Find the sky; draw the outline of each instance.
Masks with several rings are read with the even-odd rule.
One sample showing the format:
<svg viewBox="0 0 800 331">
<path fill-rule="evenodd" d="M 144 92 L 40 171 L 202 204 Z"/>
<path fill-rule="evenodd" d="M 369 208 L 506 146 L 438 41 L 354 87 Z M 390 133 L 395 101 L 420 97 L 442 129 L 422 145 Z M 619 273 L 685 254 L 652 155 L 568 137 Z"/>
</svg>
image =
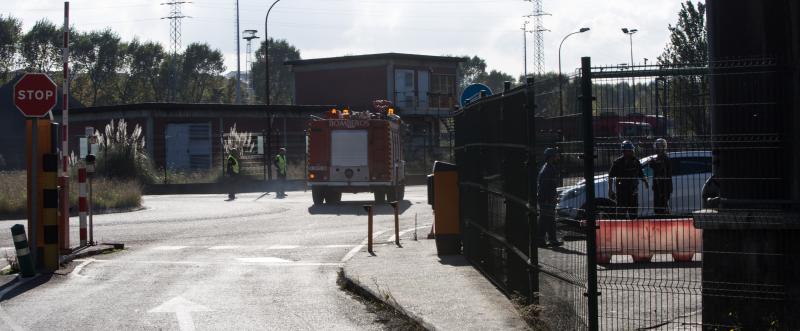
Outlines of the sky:
<svg viewBox="0 0 800 331">
<path fill-rule="evenodd" d="M 524 72 L 522 24 L 533 11 L 533 3 L 525 0 L 282 0 L 275 5 L 269 17 L 269 36 L 286 40 L 300 50 L 302 59 L 389 52 L 435 55 L 476 55 L 486 60 L 489 70 L 496 69 L 517 77 Z M 592 65 L 613 65 L 631 62 L 631 46 L 629 37 L 621 32 L 622 27 L 639 30 L 633 37 L 633 62 L 653 61 L 661 54 L 669 37 L 668 24 L 675 24 L 681 0 L 543 0 L 544 21 L 545 71 L 558 71 L 558 46 L 564 36 L 583 27 L 590 27 L 590 31 L 568 37 L 562 48 L 562 66 L 564 72 L 572 72 L 579 66 L 581 56 L 592 56 Z M 70 2 L 70 24 L 81 31 L 100 30 L 108 27 L 115 31 L 125 40 L 135 38 L 160 42 L 168 48 L 170 27 L 169 21 L 161 18 L 169 15 L 169 6 L 159 4 L 166 0 L 74 0 Z M 194 0 L 182 6 L 184 15 L 191 16 L 182 20 L 182 43 L 184 47 L 193 42 L 204 42 L 224 53 L 227 71 L 236 70 L 236 0 Z M 46 18 L 60 26 L 63 22 L 63 1 L 49 0 L 1 0 L 0 15 L 13 16 L 23 21 L 23 31 L 27 31 L 37 20 Z M 240 23 L 239 30 L 255 29 L 263 39 L 265 13 L 273 0 L 239 0 Z M 534 72 L 534 35 L 527 33 L 528 72 Z M 245 67 L 245 40 L 241 41 L 241 67 Z"/>
</svg>

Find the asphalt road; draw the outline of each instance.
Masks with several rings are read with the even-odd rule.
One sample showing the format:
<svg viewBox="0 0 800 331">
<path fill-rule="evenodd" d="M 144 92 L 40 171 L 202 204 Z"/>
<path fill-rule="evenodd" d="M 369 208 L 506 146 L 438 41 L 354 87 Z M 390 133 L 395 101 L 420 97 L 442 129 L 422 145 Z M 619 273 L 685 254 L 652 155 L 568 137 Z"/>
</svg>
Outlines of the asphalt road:
<svg viewBox="0 0 800 331">
<path fill-rule="evenodd" d="M 335 278 L 344 258 L 365 238 L 367 218 L 361 206 L 372 201 L 370 194 L 345 194 L 341 205 L 312 207 L 310 192 L 290 192 L 287 199 L 275 199 L 274 195 L 242 194 L 236 201 L 226 202 L 223 195 L 148 196 L 143 199 L 146 209 L 128 213 L 95 216 L 95 240 L 102 242 L 120 242 L 126 245 L 125 251 L 75 262 L 75 270 L 66 276 L 53 276 L 48 281 L 24 291 L 11 291 L 0 304 L 0 329 L 21 330 L 304 330 L 378 330 L 384 327 L 365 306 L 338 289 Z M 430 220 L 431 209 L 427 204 L 425 187 L 408 187 L 406 198 L 401 207 L 401 230 L 413 227 L 415 214 Z M 376 206 L 375 231 L 393 229 L 390 205 Z M 1 246 L 12 246 L 9 233 L 0 233 Z M 77 241 L 77 219 L 72 219 L 72 242 Z M 6 228 L 21 221 L 2 221 L 0 228 Z"/>
</svg>

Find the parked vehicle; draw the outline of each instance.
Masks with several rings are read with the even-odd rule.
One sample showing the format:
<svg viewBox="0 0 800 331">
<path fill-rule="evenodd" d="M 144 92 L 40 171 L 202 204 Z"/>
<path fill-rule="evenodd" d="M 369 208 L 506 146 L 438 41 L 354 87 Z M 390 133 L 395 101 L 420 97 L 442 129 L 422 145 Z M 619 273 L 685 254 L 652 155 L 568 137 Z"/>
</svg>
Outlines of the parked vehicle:
<svg viewBox="0 0 800 331">
<path fill-rule="evenodd" d="M 673 190 L 670 201 L 670 210 L 673 215 L 685 215 L 702 208 L 702 194 L 704 185 L 711 175 L 712 156 L 710 151 L 669 152 L 672 169 Z M 556 208 L 560 217 L 574 219 L 582 219 L 585 206 L 585 181 L 580 181 L 578 184 L 562 188 L 560 198 Z M 595 176 L 595 202 L 598 212 L 605 214 L 612 213 L 615 202 L 608 197 L 608 174 Z M 639 217 L 654 215 L 652 191 L 640 184 L 638 196 L 639 200 Z M 655 155 L 640 159 L 646 177 L 648 177 L 648 182 L 652 183 L 653 170 L 648 166 Z"/>
<path fill-rule="evenodd" d="M 400 117 L 396 115 L 388 102 L 376 103 L 376 111 L 352 112 L 346 109 L 341 111 L 333 109 L 323 118 L 316 118 L 308 121 L 308 184 L 311 188 L 314 204 L 341 202 L 342 193 L 372 192 L 376 202 L 402 200 L 404 196 L 405 182 L 405 162 L 403 158 L 403 150 Z"/>
</svg>

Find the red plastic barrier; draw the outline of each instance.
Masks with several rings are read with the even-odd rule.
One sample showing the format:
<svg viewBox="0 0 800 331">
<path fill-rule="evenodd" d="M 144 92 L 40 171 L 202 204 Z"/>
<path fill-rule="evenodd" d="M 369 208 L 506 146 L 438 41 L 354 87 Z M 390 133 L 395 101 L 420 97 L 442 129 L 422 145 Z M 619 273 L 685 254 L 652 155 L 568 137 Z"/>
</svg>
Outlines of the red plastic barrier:
<svg viewBox="0 0 800 331">
<path fill-rule="evenodd" d="M 679 262 L 691 261 L 695 253 L 702 252 L 702 230 L 694 228 L 692 218 L 683 218 L 679 219 L 648 219 L 626 220 L 597 220 L 599 228 L 596 233 L 597 245 L 597 259 L 600 264 L 609 264 L 613 255 L 630 255 L 635 262 L 650 262 L 654 254 L 671 254 L 674 261 Z"/>
</svg>

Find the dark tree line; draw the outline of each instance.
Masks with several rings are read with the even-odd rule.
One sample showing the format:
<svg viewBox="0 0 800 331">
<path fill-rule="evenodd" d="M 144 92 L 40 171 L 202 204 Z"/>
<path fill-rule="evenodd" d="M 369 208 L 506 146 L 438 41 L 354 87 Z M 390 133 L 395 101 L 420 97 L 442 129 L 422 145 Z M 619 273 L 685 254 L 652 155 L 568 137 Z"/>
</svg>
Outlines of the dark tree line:
<svg viewBox="0 0 800 331">
<path fill-rule="evenodd" d="M 70 48 L 71 94 L 85 106 L 96 106 L 145 102 L 235 103 L 235 77 L 228 78 L 223 75 L 226 69 L 222 52 L 204 43 L 191 43 L 180 53 L 174 55 L 157 42 L 136 40 L 124 41 L 111 29 L 87 32 L 82 32 L 72 28 L 70 32 Z M 6 83 L 22 72 L 46 72 L 60 78 L 62 58 L 61 47 L 63 43 L 61 27 L 47 20 L 40 20 L 28 31 L 22 31 L 22 21 L 10 16 L 0 16 L 0 84 Z M 275 104 L 292 103 L 292 75 L 282 63 L 286 60 L 300 59 L 300 52 L 286 41 L 270 39 L 271 102 Z M 256 54 L 253 73 L 255 77 L 255 102 L 262 102 L 264 94 L 264 42 Z M 249 100 L 248 80 L 242 79 L 242 100 Z"/>
</svg>

